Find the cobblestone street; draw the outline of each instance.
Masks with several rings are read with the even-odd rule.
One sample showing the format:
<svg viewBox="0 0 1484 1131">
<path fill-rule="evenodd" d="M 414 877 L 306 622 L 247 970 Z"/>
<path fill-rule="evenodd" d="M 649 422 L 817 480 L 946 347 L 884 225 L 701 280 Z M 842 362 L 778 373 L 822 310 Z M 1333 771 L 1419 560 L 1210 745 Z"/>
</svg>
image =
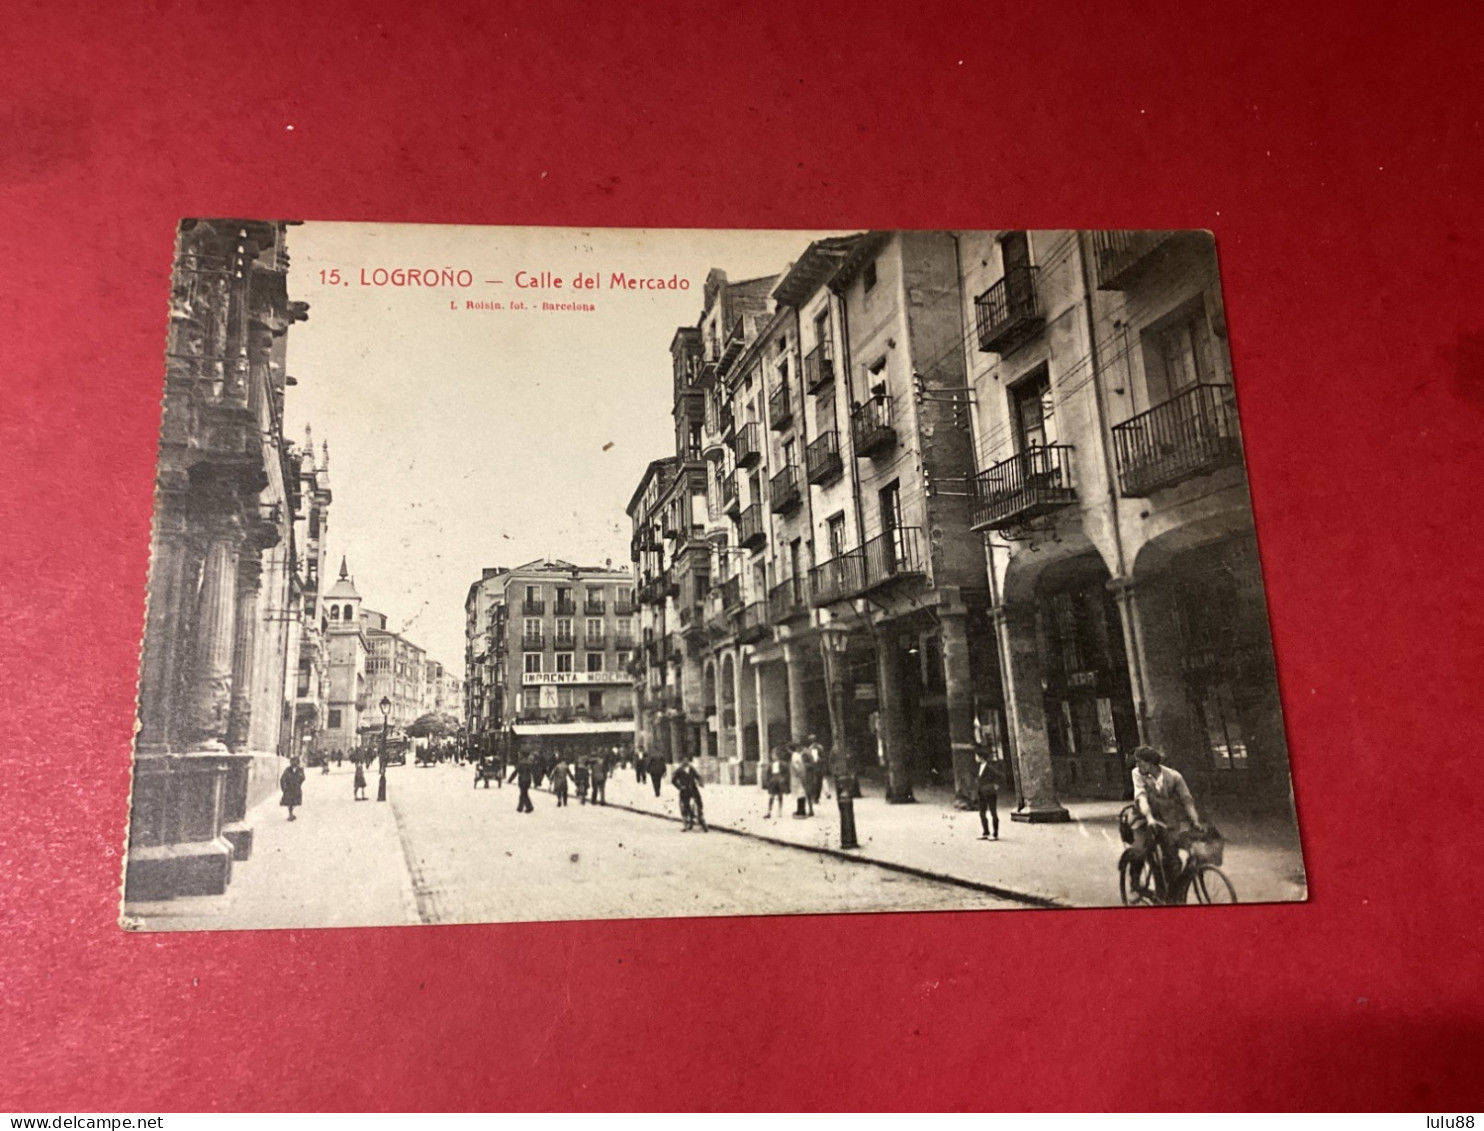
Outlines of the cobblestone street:
<svg viewBox="0 0 1484 1131">
<path fill-rule="evenodd" d="M 718 830 L 685 832 L 674 821 L 610 806 L 583 806 L 573 797 L 564 809 L 544 790 L 532 791 L 535 813 L 516 813 L 516 786 L 471 789 L 472 769 L 448 764 L 431 767 L 396 766 L 389 771 L 389 803 L 353 802 L 350 766 L 308 776 L 298 819 L 290 824 L 272 801 L 257 810 L 254 857 L 238 864 L 225 894 L 131 905 L 134 927 L 173 930 L 559 920 L 602 918 L 988 909 L 1022 906 L 962 887 L 799 848 L 784 847 Z M 608 785 L 610 801 L 638 801 L 642 789 L 621 770 Z"/>
</svg>

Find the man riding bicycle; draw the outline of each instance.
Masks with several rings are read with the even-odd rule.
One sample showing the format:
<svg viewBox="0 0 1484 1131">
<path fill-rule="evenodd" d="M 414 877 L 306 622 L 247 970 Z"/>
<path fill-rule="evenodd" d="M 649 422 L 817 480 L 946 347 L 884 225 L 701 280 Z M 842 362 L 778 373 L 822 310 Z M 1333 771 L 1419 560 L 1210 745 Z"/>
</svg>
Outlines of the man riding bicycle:
<svg viewBox="0 0 1484 1131">
<path fill-rule="evenodd" d="M 1203 832 L 1205 828 L 1183 776 L 1173 769 L 1162 765 L 1163 754 L 1151 746 L 1138 746 L 1133 753 L 1135 768 L 1133 772 L 1134 802 L 1138 811 L 1145 819 L 1146 825 L 1134 829 L 1134 847 L 1152 864 L 1153 849 L 1158 846 L 1164 867 L 1163 888 L 1165 892 L 1172 890 L 1181 869 L 1179 850 L 1189 846 L 1193 833 Z"/>
</svg>

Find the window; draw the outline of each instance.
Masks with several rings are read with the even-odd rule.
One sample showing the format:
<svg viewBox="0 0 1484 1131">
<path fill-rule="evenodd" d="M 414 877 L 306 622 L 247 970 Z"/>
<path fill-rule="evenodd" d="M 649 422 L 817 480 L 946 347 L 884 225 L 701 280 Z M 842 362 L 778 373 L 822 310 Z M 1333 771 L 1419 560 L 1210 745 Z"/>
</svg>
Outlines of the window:
<svg viewBox="0 0 1484 1131">
<path fill-rule="evenodd" d="M 585 632 L 588 638 L 592 639 L 601 637 L 603 633 L 603 622 L 601 618 L 588 618 L 585 622 Z"/>
<path fill-rule="evenodd" d="M 871 396 L 884 396 L 886 392 L 886 381 L 885 372 L 887 360 L 884 355 L 868 367 Z"/>
<path fill-rule="evenodd" d="M 570 709 L 573 704 L 573 689 L 568 686 L 557 687 L 557 705 L 559 709 Z"/>
<path fill-rule="evenodd" d="M 598 652 L 591 652 L 586 654 L 587 672 L 599 672 L 603 671 L 603 663 L 604 657 L 602 653 Z"/>
<path fill-rule="evenodd" d="M 1146 375 L 1151 404 L 1161 403 L 1196 384 L 1212 382 L 1215 378 L 1212 346 L 1202 298 L 1198 297 L 1143 334 Z"/>
<path fill-rule="evenodd" d="M 569 640 L 573 638 L 573 620 L 570 618 L 557 618 L 555 629 L 558 639 Z"/>
<path fill-rule="evenodd" d="M 781 447 L 782 455 L 782 464 L 784 468 L 791 468 L 796 466 L 796 441 L 791 437 L 784 441 Z"/>
<path fill-rule="evenodd" d="M 631 660 L 631 656 L 629 652 L 621 651 L 616 654 L 616 661 L 617 667 L 621 670 L 629 665 Z"/>
<path fill-rule="evenodd" d="M 340 607 L 337 605 L 331 605 L 330 610 L 330 618 L 334 621 L 339 621 L 340 617 Z"/>
<path fill-rule="evenodd" d="M 1048 370 L 1044 366 L 1009 389 L 1012 411 L 1012 418 L 1019 450 L 1024 451 L 1056 444 L 1055 406 L 1051 396 Z"/>
<path fill-rule="evenodd" d="M 524 667 L 523 670 L 527 673 L 538 673 L 542 671 L 542 653 L 538 652 L 529 652 L 523 654 Z"/>
<path fill-rule="evenodd" d="M 830 558 L 835 558 L 845 553 L 845 514 L 841 512 L 829 517 L 827 521 L 827 540 Z"/>
<path fill-rule="evenodd" d="M 524 635 L 529 638 L 540 638 L 542 630 L 542 622 L 540 618 L 530 617 L 523 619 L 523 627 Z"/>
<path fill-rule="evenodd" d="M 588 692 L 588 706 L 590 711 L 595 712 L 602 712 L 604 704 L 604 695 L 603 691 L 594 689 Z"/>
<path fill-rule="evenodd" d="M 342 722 L 342 711 L 338 708 L 330 708 L 328 711 L 327 724 L 328 728 L 332 730 L 340 729 Z"/>
<path fill-rule="evenodd" d="M 527 585 L 525 591 L 525 600 L 529 602 L 539 601 L 542 595 L 542 591 L 540 585 Z"/>
<path fill-rule="evenodd" d="M 569 673 L 573 671 L 573 658 L 571 653 L 564 652 L 556 654 L 556 671 L 559 673 Z"/>
</svg>

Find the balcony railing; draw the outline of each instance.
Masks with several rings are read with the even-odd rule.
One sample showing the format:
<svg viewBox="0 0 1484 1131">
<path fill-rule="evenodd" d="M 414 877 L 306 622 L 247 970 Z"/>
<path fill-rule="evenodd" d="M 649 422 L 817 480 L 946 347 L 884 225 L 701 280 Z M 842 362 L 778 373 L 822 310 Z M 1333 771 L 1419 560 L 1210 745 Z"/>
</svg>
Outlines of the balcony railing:
<svg viewBox="0 0 1484 1131">
<path fill-rule="evenodd" d="M 893 424 L 891 400 L 883 393 L 878 393 L 852 409 L 852 434 L 856 456 L 863 457 L 873 455 L 896 443 L 896 434 Z"/>
<path fill-rule="evenodd" d="M 921 576 L 925 571 L 921 551 L 921 530 L 914 527 L 902 527 L 887 532 L 867 542 L 864 548 L 866 589 L 875 589 L 900 578 Z"/>
<path fill-rule="evenodd" d="M 787 383 L 783 383 L 769 396 L 769 419 L 771 431 L 781 431 L 787 428 L 792 421 L 793 415 L 790 391 Z"/>
<path fill-rule="evenodd" d="M 1186 390 L 1167 401 L 1113 428 L 1120 489 L 1125 496 L 1143 496 L 1192 476 L 1207 473 L 1242 461 L 1233 387 L 1203 383 Z"/>
<path fill-rule="evenodd" d="M 813 394 L 834 382 L 835 373 L 833 358 L 832 343 L 825 341 L 818 345 L 804 357 L 804 380 L 809 393 Z"/>
<path fill-rule="evenodd" d="M 817 439 L 808 444 L 805 453 L 806 478 L 811 485 L 827 485 L 840 477 L 844 471 L 839 449 L 839 440 L 837 431 L 831 430 L 822 433 Z"/>
<path fill-rule="evenodd" d="M 634 609 L 633 597 L 629 596 L 619 598 L 615 603 L 614 614 L 617 616 L 632 616 Z"/>
<path fill-rule="evenodd" d="M 606 612 L 606 601 L 602 599 L 587 598 L 584 603 L 584 614 L 588 616 L 603 616 Z"/>
<path fill-rule="evenodd" d="M 733 448 L 738 467 L 749 468 L 756 465 L 761 460 L 761 451 L 760 428 L 756 422 L 749 422 L 738 429 L 733 442 Z"/>
<path fill-rule="evenodd" d="M 1045 324 L 1037 291 L 1037 268 L 1028 266 L 1009 268 L 1004 277 L 975 299 L 975 312 L 980 351 L 1007 354 L 1040 332 Z"/>
<path fill-rule="evenodd" d="M 801 488 L 799 470 L 796 466 L 788 466 L 772 477 L 769 484 L 769 496 L 771 508 L 775 513 L 788 514 L 801 504 Z"/>
<path fill-rule="evenodd" d="M 720 491 L 723 511 L 734 518 L 739 514 L 741 508 L 736 479 L 735 475 L 728 475 L 722 479 Z"/>
<path fill-rule="evenodd" d="M 521 636 L 521 646 L 523 651 L 539 651 L 543 650 L 545 641 L 544 634 L 538 633 L 528 633 Z"/>
<path fill-rule="evenodd" d="M 759 601 L 746 605 L 741 611 L 738 618 L 738 642 L 749 643 L 765 638 L 769 633 L 768 603 Z"/>
<path fill-rule="evenodd" d="M 614 641 L 614 646 L 617 651 L 633 651 L 636 643 L 635 637 L 631 634 L 624 634 L 620 633 L 615 636 Z"/>
<path fill-rule="evenodd" d="M 723 582 L 721 586 L 722 602 L 724 608 L 729 612 L 735 611 L 742 606 L 741 577 L 734 577 Z"/>
<path fill-rule="evenodd" d="M 553 647 L 558 650 L 572 650 L 576 648 L 577 639 L 575 633 L 558 633 L 553 636 Z"/>
<path fill-rule="evenodd" d="M 546 604 L 544 599 L 539 599 L 525 598 L 522 603 L 522 610 L 524 615 L 531 616 L 535 616 L 544 615 L 546 608 Z"/>
<path fill-rule="evenodd" d="M 1091 235 L 1098 288 L 1104 290 L 1125 290 L 1137 282 L 1152 253 L 1176 234 L 1170 231 L 1093 231 Z"/>
<path fill-rule="evenodd" d="M 606 644 L 606 634 L 600 631 L 596 633 L 584 633 L 584 647 L 589 650 L 601 650 L 605 648 Z"/>
<path fill-rule="evenodd" d="M 1077 501 L 1072 479 L 1072 446 L 1053 445 L 1031 448 L 996 464 L 975 476 L 970 525 L 976 530 L 999 529 L 1027 521 Z"/>
<path fill-rule="evenodd" d="M 739 543 L 743 548 L 756 549 L 765 544 L 767 535 L 766 522 L 761 504 L 753 503 L 742 511 L 738 520 Z"/>
<path fill-rule="evenodd" d="M 810 600 L 816 607 L 858 595 L 865 587 L 864 555 L 859 549 L 845 552 L 815 567 L 810 570 Z"/>
<path fill-rule="evenodd" d="M 806 585 L 803 577 L 795 577 L 787 579 L 769 591 L 769 608 L 770 618 L 773 623 L 782 623 L 808 613 L 809 605 L 806 596 Z"/>
<path fill-rule="evenodd" d="M 568 599 L 559 599 L 554 602 L 553 612 L 556 616 L 573 616 L 576 612 L 576 608 L 575 601 Z"/>
</svg>

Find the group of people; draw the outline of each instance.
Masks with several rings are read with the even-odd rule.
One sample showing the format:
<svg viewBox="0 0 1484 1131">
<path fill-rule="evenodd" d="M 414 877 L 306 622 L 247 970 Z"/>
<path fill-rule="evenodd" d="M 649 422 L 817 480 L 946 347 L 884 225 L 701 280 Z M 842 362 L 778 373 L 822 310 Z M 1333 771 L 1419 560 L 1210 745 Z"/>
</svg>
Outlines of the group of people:
<svg viewBox="0 0 1484 1131">
<path fill-rule="evenodd" d="M 771 818 L 775 801 L 780 819 L 785 814 L 785 798 L 793 797 L 795 806 L 793 816 L 801 819 L 812 817 L 825 788 L 825 750 L 812 733 L 804 743 L 793 742 L 774 747 L 765 771 L 764 783 L 768 796 L 768 808 L 764 819 Z"/>
<path fill-rule="evenodd" d="M 606 787 L 613 763 L 613 756 L 609 751 L 578 756 L 564 749 L 534 754 L 523 754 L 510 771 L 508 778 L 499 773 L 491 774 L 485 763 L 497 763 L 496 755 L 481 760 L 476 770 L 475 785 L 484 780 L 487 789 L 491 775 L 500 784 L 507 780 L 516 784 L 519 790 L 517 812 L 527 813 L 535 811 L 529 795 L 530 789 L 549 783 L 558 807 L 568 806 L 571 788 L 575 787 L 580 804 L 606 805 Z M 503 762 L 498 762 L 499 767 L 503 772 Z"/>
</svg>

